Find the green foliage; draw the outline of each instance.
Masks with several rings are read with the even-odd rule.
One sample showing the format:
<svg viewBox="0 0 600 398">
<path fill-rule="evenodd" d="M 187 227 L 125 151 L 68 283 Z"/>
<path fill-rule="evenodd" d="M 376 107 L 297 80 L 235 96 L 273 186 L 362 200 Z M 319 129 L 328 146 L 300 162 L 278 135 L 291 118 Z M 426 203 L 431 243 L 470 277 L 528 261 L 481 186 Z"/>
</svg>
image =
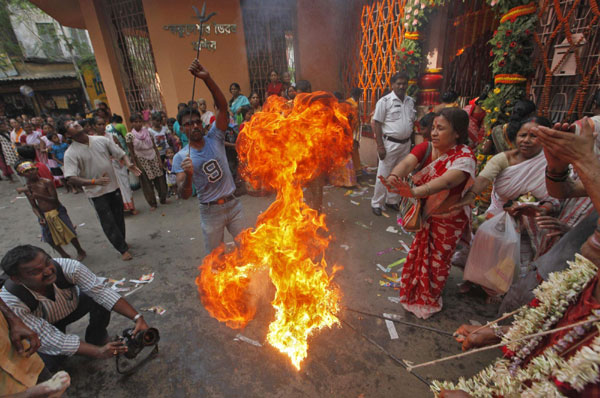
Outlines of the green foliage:
<svg viewBox="0 0 600 398">
<path fill-rule="evenodd" d="M 427 24 L 430 14 L 436 7 L 444 4 L 445 0 L 407 0 L 404 10 L 404 14 L 402 22 L 406 33 L 415 33 L 419 31 L 419 28 Z M 411 79 L 415 79 L 418 77 L 423 58 L 421 40 L 410 40 L 405 37 L 402 42 L 401 47 L 396 53 L 398 70 L 406 71 Z"/>
<path fill-rule="evenodd" d="M 501 23 L 488 43 L 493 47 L 489 54 L 493 59 L 490 65 L 494 76 L 501 74 L 517 74 L 527 78 L 531 77 L 535 72 L 532 61 L 533 49 L 533 40 L 532 35 L 537 27 L 537 17 L 536 13 L 526 15 L 516 16 Z M 507 123 L 515 102 L 525 97 L 525 82 L 517 84 L 509 84 L 497 83 L 493 90 L 489 92 L 487 99 L 483 102 L 482 107 L 486 112 L 484 123 L 486 130 L 491 130 L 495 125 Z M 513 8 L 529 4 L 531 0 L 488 0 L 488 2 L 498 14 L 499 19 Z"/>
</svg>

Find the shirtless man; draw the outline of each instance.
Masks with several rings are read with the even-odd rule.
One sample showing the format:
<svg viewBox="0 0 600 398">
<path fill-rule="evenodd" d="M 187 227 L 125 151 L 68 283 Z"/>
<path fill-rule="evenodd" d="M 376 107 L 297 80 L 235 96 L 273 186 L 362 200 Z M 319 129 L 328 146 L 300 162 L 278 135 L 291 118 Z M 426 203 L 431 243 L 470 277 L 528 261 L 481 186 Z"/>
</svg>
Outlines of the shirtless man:
<svg viewBox="0 0 600 398">
<path fill-rule="evenodd" d="M 16 164 L 16 169 L 19 175 L 26 179 L 26 187 L 17 188 L 18 193 L 25 194 L 28 199 L 34 213 L 38 218 L 42 231 L 42 240 L 47 243 L 60 254 L 63 258 L 70 258 L 69 254 L 60 246 L 70 243 L 77 249 L 77 260 L 80 261 L 86 257 L 86 253 L 81 247 L 76 235 L 75 230 L 65 208 L 60 202 L 53 181 L 39 177 L 37 168 L 34 163 L 27 161 L 22 161 Z"/>
</svg>

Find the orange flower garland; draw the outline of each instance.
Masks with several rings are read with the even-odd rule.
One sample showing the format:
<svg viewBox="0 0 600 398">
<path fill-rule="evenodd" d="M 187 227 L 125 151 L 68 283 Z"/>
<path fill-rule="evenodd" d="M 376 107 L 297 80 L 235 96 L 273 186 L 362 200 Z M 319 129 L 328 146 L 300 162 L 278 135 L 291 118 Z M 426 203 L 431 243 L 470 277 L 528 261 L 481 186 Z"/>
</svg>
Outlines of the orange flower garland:
<svg viewBox="0 0 600 398">
<path fill-rule="evenodd" d="M 511 9 L 505 14 L 500 18 L 500 23 L 504 23 L 508 20 L 515 21 L 517 17 L 518 17 L 535 13 L 537 8 L 536 4 L 532 2 L 526 5 L 515 7 Z"/>
<path fill-rule="evenodd" d="M 527 78 L 519 74 L 499 74 L 494 77 L 494 80 L 495 84 L 516 84 L 523 83 L 527 81 Z"/>
</svg>

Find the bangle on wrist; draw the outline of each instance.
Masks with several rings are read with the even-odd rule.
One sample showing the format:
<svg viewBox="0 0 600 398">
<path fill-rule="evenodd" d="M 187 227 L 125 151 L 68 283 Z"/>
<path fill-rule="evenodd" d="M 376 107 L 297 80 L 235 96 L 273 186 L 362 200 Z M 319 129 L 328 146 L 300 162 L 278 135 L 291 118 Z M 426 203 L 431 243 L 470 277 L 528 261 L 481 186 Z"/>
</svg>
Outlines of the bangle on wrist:
<svg viewBox="0 0 600 398">
<path fill-rule="evenodd" d="M 393 176 L 397 178 L 401 178 L 396 174 L 390 173 L 389 176 Z"/>
<path fill-rule="evenodd" d="M 546 167 L 545 172 L 545 177 L 550 180 L 554 182 L 564 182 L 568 179 L 569 175 L 569 169 L 567 168 L 564 172 L 560 173 L 553 173 L 548 170 L 548 167 Z"/>
<path fill-rule="evenodd" d="M 140 313 L 137 313 L 133 318 L 132 320 L 135 322 L 138 322 L 136 321 L 144 316 Z"/>
<path fill-rule="evenodd" d="M 95 181 L 97 181 L 93 178 L 91 181 L 91 185 L 95 185 Z"/>
</svg>

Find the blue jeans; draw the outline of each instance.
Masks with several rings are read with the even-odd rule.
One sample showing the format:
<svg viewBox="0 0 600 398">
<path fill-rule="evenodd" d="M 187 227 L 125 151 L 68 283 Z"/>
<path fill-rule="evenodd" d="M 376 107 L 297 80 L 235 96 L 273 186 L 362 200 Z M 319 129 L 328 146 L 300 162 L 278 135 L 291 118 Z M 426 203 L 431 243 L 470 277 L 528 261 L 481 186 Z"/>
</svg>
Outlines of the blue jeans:
<svg viewBox="0 0 600 398">
<path fill-rule="evenodd" d="M 220 205 L 208 205 L 200 204 L 201 226 L 204 237 L 205 251 L 205 255 L 207 255 L 224 241 L 224 234 L 225 226 L 234 239 L 244 229 L 242 213 L 241 201 L 237 198 Z"/>
</svg>

